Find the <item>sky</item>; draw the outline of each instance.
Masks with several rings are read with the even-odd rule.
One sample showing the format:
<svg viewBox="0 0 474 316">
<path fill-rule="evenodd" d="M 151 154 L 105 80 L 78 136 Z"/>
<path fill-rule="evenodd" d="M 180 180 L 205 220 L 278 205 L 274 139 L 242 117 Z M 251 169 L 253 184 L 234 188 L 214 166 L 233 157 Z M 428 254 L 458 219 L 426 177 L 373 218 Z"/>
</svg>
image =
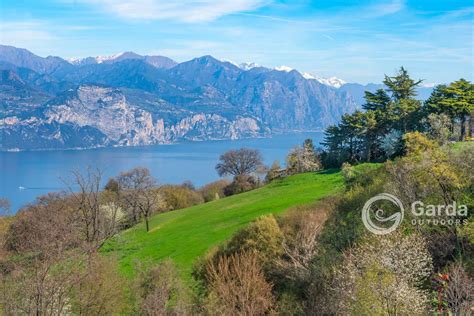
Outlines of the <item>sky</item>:
<svg viewBox="0 0 474 316">
<path fill-rule="evenodd" d="M 380 82 L 385 74 L 391 75 L 402 65 L 416 78 L 425 79 L 425 83 L 444 83 L 463 78 L 472 80 L 474 72 L 473 55 L 474 0 L 391 0 L 387 1 L 365 0 L 352 1 L 326 0 L 277 1 L 273 0 L 185 0 L 181 1 L 145 0 L 0 0 L 0 43 L 25 48 L 40 56 L 54 55 L 69 58 L 115 54 L 120 52 L 131 51 L 142 54 L 167 56 L 179 62 L 206 55 L 239 63 L 254 62 L 267 67 L 287 66 L 323 77 L 335 76 L 350 82 Z"/>
</svg>

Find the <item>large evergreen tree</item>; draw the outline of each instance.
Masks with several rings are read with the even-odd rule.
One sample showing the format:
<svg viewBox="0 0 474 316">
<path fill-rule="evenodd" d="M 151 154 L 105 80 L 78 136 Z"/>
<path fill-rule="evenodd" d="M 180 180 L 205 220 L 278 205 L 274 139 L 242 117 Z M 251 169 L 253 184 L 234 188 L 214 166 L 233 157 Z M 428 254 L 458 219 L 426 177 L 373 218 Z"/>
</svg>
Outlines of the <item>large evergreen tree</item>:
<svg viewBox="0 0 474 316">
<path fill-rule="evenodd" d="M 474 85 L 463 78 L 448 85 L 440 85 L 435 88 L 431 96 L 426 102 L 426 106 L 428 110 L 437 113 L 442 113 L 448 115 L 452 120 L 453 124 L 459 124 L 460 128 L 460 140 L 464 140 L 467 134 L 472 137 L 474 126 L 473 118 L 474 116 Z M 469 128 L 465 125 L 469 119 Z"/>
</svg>

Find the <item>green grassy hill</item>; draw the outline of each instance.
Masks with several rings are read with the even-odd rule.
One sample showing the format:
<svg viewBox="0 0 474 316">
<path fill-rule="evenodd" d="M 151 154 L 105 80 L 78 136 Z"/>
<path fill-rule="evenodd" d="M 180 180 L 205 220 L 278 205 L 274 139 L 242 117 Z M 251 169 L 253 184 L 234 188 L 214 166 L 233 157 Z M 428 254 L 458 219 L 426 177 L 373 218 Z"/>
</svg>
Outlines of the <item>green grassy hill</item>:
<svg viewBox="0 0 474 316">
<path fill-rule="evenodd" d="M 143 223 L 123 232 L 110 241 L 103 247 L 103 251 L 117 256 L 122 272 L 127 275 L 132 275 L 135 261 L 149 261 L 156 262 L 166 258 L 171 258 L 184 275 L 189 275 L 194 260 L 205 253 L 209 249 L 230 238 L 235 231 L 262 215 L 272 213 L 280 213 L 292 206 L 310 203 L 325 196 L 335 193 L 343 188 L 343 178 L 338 170 L 327 170 L 322 172 L 301 174 L 276 181 L 259 189 L 188 208 L 156 215 L 150 220 L 150 232 L 146 232 Z"/>
</svg>

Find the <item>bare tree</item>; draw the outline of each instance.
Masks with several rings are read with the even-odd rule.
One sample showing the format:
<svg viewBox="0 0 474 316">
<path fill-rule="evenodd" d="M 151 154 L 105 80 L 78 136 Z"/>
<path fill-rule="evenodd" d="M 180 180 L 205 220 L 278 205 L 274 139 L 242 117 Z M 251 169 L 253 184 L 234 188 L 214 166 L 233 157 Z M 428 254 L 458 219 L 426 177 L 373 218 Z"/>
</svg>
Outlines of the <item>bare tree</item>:
<svg viewBox="0 0 474 316">
<path fill-rule="evenodd" d="M 449 269 L 447 273 L 449 277 L 448 284 L 445 294 L 445 298 L 451 311 L 455 315 L 469 315 L 472 310 L 471 308 L 474 302 L 474 281 L 472 277 L 467 273 L 461 263 L 454 263 Z"/>
<path fill-rule="evenodd" d="M 117 232 L 118 208 L 110 208 L 102 204 L 101 197 L 101 184 L 103 172 L 98 169 L 89 169 L 83 174 L 77 171 L 73 171 L 73 180 L 68 184 L 71 206 L 75 215 L 81 224 L 85 241 L 97 249 L 101 247 L 106 240 L 111 237 Z"/>
<path fill-rule="evenodd" d="M 146 226 L 146 230 L 149 231 L 149 218 L 159 207 L 160 194 L 156 189 L 156 179 L 151 176 L 150 171 L 146 168 L 138 167 L 129 171 L 121 173 L 118 177 L 118 181 L 120 190 L 120 194 L 125 202 L 127 209 L 130 211 L 133 222 L 138 222 L 139 218 L 143 216 Z"/>
<path fill-rule="evenodd" d="M 267 282 L 260 266 L 258 256 L 252 252 L 241 252 L 243 253 L 220 257 L 219 262 L 209 264 L 207 268 L 207 273 L 209 280 L 210 291 L 208 308 L 210 309 L 211 314 L 224 315 L 264 315 L 270 313 L 275 300 L 272 295 L 272 285 Z"/>
<path fill-rule="evenodd" d="M 33 315 L 57 315 L 67 313 L 68 297 L 74 283 L 76 265 L 80 264 L 79 250 L 83 242 L 80 229 L 64 196 L 56 194 L 50 194 L 40 198 L 34 203 L 20 211 L 8 231 L 5 239 L 5 249 L 15 255 L 18 259 L 7 258 L 3 265 L 8 268 L 0 271 L 0 304 L 5 314 L 10 315 L 24 314 Z"/>
<path fill-rule="evenodd" d="M 113 310 L 120 298 L 115 295 L 121 288 L 115 284 L 111 284 L 113 271 L 97 254 L 96 247 L 110 230 L 110 221 L 99 219 L 99 225 L 93 224 L 94 212 L 87 208 L 87 203 L 96 197 L 86 196 L 92 194 L 84 189 L 73 196 L 62 194 L 50 194 L 40 198 L 34 203 L 22 209 L 15 217 L 6 235 L 4 248 L 11 255 L 1 259 L 0 280 L 0 314 L 13 315 L 54 315 L 75 314 L 75 309 L 100 312 L 82 313 L 77 314 L 102 314 L 108 310 Z M 96 209 L 93 205 L 93 209 L 100 213 L 99 218 L 110 214 L 102 209 Z M 98 236 L 97 239 L 86 240 L 87 233 L 91 236 Z M 94 227 L 99 231 L 94 233 Z"/>
<path fill-rule="evenodd" d="M 284 240 L 282 244 L 284 251 L 282 258 L 278 262 L 279 266 L 283 269 L 285 277 L 289 279 L 299 279 L 303 280 L 308 278 L 310 274 L 310 267 L 311 261 L 319 252 L 318 238 L 324 225 L 335 205 L 337 199 L 327 198 L 313 205 L 298 206 L 286 213 L 283 219 L 281 226 L 284 236 Z"/>
<path fill-rule="evenodd" d="M 241 149 L 228 151 L 219 157 L 220 162 L 215 166 L 216 170 L 220 176 L 232 175 L 235 177 L 249 174 L 258 170 L 259 167 L 263 165 L 262 161 L 262 157 L 259 151 L 255 149 L 243 148 Z"/>
<path fill-rule="evenodd" d="M 178 271 L 171 260 L 167 259 L 152 267 L 147 269 L 139 266 L 136 281 L 135 291 L 137 296 L 142 315 L 150 316 L 173 315 L 187 315 L 188 303 L 188 293 L 180 278 Z"/>
<path fill-rule="evenodd" d="M 58 257 L 64 252 L 80 246 L 83 240 L 81 236 L 80 225 L 76 220 L 65 199 L 64 195 L 56 194 L 48 194 L 48 195 L 38 198 L 36 202 L 24 208 L 15 216 L 15 220 L 11 223 L 5 237 L 5 250 L 15 253 L 25 253 L 34 254 L 43 258 Z"/>
</svg>

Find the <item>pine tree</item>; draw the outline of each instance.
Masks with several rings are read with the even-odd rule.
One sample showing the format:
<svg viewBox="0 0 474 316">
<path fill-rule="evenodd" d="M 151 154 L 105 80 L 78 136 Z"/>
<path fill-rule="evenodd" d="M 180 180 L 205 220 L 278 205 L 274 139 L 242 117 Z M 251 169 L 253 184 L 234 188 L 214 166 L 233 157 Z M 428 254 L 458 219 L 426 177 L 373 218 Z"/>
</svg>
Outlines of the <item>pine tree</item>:
<svg viewBox="0 0 474 316">
<path fill-rule="evenodd" d="M 453 121 L 453 123 L 459 122 L 460 128 L 460 139 L 461 141 L 465 139 L 466 134 L 470 134 L 472 135 L 474 122 L 471 120 L 474 116 L 474 85 L 465 79 L 461 79 L 454 82 L 447 86 L 443 85 L 436 87 L 429 99 L 426 102 L 427 108 L 436 113 L 443 113 L 449 116 Z M 466 125 L 467 120 L 469 120 L 469 131 L 467 131 L 468 127 Z"/>
</svg>

